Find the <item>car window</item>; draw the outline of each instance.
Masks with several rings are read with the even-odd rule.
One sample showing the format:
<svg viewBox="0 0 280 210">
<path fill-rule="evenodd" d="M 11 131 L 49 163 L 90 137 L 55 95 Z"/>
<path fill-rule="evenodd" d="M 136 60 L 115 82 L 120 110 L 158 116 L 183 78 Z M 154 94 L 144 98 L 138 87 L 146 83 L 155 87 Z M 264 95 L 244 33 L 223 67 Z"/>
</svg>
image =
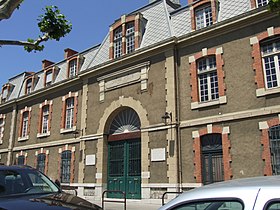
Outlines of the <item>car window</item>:
<svg viewBox="0 0 280 210">
<path fill-rule="evenodd" d="M 244 209 L 242 203 L 238 201 L 208 201 L 204 202 L 202 201 L 198 201 L 200 202 L 195 202 L 183 204 L 174 208 L 171 209 L 174 210 L 242 210 Z"/>
<path fill-rule="evenodd" d="M 276 202 L 271 203 L 273 204 L 267 205 L 269 206 L 265 209 L 267 210 L 280 210 L 280 201 Z"/>
</svg>

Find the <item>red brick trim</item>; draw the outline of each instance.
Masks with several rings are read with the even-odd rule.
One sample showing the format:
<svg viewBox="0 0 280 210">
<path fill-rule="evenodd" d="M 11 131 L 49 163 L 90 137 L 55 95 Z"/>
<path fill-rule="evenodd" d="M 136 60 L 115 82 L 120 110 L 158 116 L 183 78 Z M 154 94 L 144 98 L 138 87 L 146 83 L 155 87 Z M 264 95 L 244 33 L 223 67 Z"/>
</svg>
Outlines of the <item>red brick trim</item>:
<svg viewBox="0 0 280 210">
<path fill-rule="evenodd" d="M 195 12 L 195 11 L 197 8 L 207 4 L 210 4 L 211 6 L 212 15 L 212 19 L 213 23 L 216 23 L 217 21 L 217 1 L 215 0 L 201 0 L 203 1 L 198 1 L 195 3 L 190 7 L 191 17 L 191 22 L 192 30 L 196 30 Z M 189 0 L 191 1 L 192 4 L 193 2 L 193 0 Z"/>
<path fill-rule="evenodd" d="M 253 68 L 255 72 L 255 83 L 257 84 L 257 88 L 265 88 L 265 82 L 263 68 L 262 64 L 261 47 L 260 42 L 270 37 L 267 31 L 264 31 L 256 36 L 257 42 L 252 44 L 252 48 Z M 273 29 L 273 34 L 276 35 L 280 35 L 280 27 Z"/>
<path fill-rule="evenodd" d="M 64 146 L 63 147 L 59 149 L 59 154 L 62 154 L 62 152 L 67 151 L 71 151 L 71 158 L 70 175 L 70 183 L 74 183 L 75 173 L 75 147 L 73 146 L 66 145 Z M 61 180 L 61 156 L 58 161 L 58 172 L 59 180 Z"/>
<path fill-rule="evenodd" d="M 112 59 L 114 58 L 114 31 L 120 27 L 122 27 L 122 35 L 123 39 L 122 44 L 122 53 L 123 55 L 126 54 L 126 38 L 125 40 L 126 34 L 126 25 L 131 22 L 134 22 L 135 32 L 135 49 L 139 48 L 141 40 L 142 35 L 139 33 L 141 30 L 141 28 L 140 19 L 143 18 L 141 14 L 140 13 L 132 15 L 122 17 L 113 24 L 110 28 L 110 41 L 109 54 L 109 58 Z M 124 20 L 124 22 L 121 21 Z"/>
<path fill-rule="evenodd" d="M 271 156 L 270 147 L 269 130 L 269 128 L 274 127 L 272 126 L 280 125 L 280 123 L 279 116 L 278 118 L 274 118 L 267 121 L 268 128 L 264 129 L 261 129 L 262 134 L 261 135 L 261 143 L 263 147 L 262 156 L 262 158 L 264 162 L 264 168 L 263 170 L 264 176 L 271 176 L 272 174 Z"/>
<path fill-rule="evenodd" d="M 220 96 L 218 97 L 225 96 L 226 85 L 224 80 L 225 76 L 223 69 L 224 61 L 221 53 L 217 53 L 216 51 L 217 50 L 213 48 L 211 49 L 207 49 L 207 54 L 205 55 L 201 52 L 195 54 L 194 56 L 194 60 L 191 62 L 190 63 L 190 76 L 191 96 L 192 102 L 198 102 L 200 101 L 199 94 L 198 80 L 197 65 L 197 60 L 209 56 L 215 56 L 216 58 L 216 64 L 218 80 L 219 95 Z"/>
<path fill-rule="evenodd" d="M 218 133 L 222 135 L 222 142 L 223 154 L 224 174 L 224 180 L 230 180 L 233 176 L 232 172 L 231 163 L 231 156 L 230 151 L 231 145 L 230 141 L 228 137 L 228 133 L 223 133 L 223 127 L 213 126 L 212 128 L 212 132 L 210 133 Z M 199 135 L 195 137 L 193 141 L 194 161 L 194 165 L 195 169 L 194 172 L 194 176 L 196 180 L 197 183 L 202 183 L 202 171 L 201 150 L 201 141 L 200 137 L 207 134 L 210 134 L 207 128 L 203 128 L 205 129 L 200 129 L 198 132 Z"/>
<path fill-rule="evenodd" d="M 73 93 L 69 92 L 68 95 L 64 96 L 62 99 L 62 107 L 61 124 L 61 129 L 64 129 L 65 128 L 66 108 L 66 100 L 70 98 L 74 98 L 74 111 L 73 126 L 76 126 L 77 121 L 78 105 L 78 92 Z"/>
</svg>

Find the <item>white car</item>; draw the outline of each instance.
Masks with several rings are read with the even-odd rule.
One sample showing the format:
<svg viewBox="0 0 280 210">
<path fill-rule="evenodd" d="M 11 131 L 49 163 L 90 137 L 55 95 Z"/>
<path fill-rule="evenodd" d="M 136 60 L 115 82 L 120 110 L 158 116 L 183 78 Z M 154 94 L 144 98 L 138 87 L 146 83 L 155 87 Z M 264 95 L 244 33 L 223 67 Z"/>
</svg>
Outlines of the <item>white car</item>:
<svg viewBox="0 0 280 210">
<path fill-rule="evenodd" d="M 216 183 L 197 188 L 183 193 L 160 208 L 158 210 L 280 210 L 280 176 L 268 176 L 264 177 L 259 177 L 240 179 Z"/>
</svg>

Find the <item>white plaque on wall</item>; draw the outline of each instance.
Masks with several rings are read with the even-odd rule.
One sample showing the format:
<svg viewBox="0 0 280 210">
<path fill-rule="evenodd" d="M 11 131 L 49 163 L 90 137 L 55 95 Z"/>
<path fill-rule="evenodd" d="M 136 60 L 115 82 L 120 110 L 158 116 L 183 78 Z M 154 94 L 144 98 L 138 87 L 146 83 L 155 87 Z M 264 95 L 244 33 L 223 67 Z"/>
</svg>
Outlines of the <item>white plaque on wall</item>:
<svg viewBox="0 0 280 210">
<path fill-rule="evenodd" d="M 166 159 L 166 155 L 165 148 L 158 148 L 156 149 L 151 149 L 151 161 L 165 161 Z"/>
<path fill-rule="evenodd" d="M 89 166 L 97 164 L 96 163 L 95 159 L 96 161 L 95 155 L 86 155 L 86 166 Z"/>
</svg>

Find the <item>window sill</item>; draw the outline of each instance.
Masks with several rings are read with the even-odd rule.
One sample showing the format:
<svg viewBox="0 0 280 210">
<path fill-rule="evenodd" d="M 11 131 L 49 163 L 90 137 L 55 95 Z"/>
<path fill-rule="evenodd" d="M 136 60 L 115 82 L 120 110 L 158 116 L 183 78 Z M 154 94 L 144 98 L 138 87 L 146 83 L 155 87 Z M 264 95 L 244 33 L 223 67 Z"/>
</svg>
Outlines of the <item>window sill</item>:
<svg viewBox="0 0 280 210">
<path fill-rule="evenodd" d="M 29 139 L 29 135 L 28 135 L 24 137 L 20 137 L 19 136 L 18 141 L 27 141 Z"/>
<path fill-rule="evenodd" d="M 73 128 L 66 129 L 64 128 L 60 129 L 60 133 L 62 134 L 69 133 L 73 133 L 71 132 L 76 131 L 76 126 L 71 127 Z"/>
<path fill-rule="evenodd" d="M 37 138 L 42 138 L 50 136 L 50 131 L 46 132 L 48 133 L 39 133 L 37 134 Z"/>
<path fill-rule="evenodd" d="M 192 102 L 191 104 L 191 108 L 192 110 L 206 107 L 218 105 L 222 104 L 226 104 L 227 103 L 227 99 L 226 96 L 223 96 L 219 97 L 219 99 L 211 101 L 205 102 Z"/>
<path fill-rule="evenodd" d="M 276 87 L 278 88 L 264 89 L 266 88 L 260 88 L 256 90 L 256 96 L 259 97 L 266 96 L 268 95 L 280 93 L 280 87 Z"/>
</svg>

